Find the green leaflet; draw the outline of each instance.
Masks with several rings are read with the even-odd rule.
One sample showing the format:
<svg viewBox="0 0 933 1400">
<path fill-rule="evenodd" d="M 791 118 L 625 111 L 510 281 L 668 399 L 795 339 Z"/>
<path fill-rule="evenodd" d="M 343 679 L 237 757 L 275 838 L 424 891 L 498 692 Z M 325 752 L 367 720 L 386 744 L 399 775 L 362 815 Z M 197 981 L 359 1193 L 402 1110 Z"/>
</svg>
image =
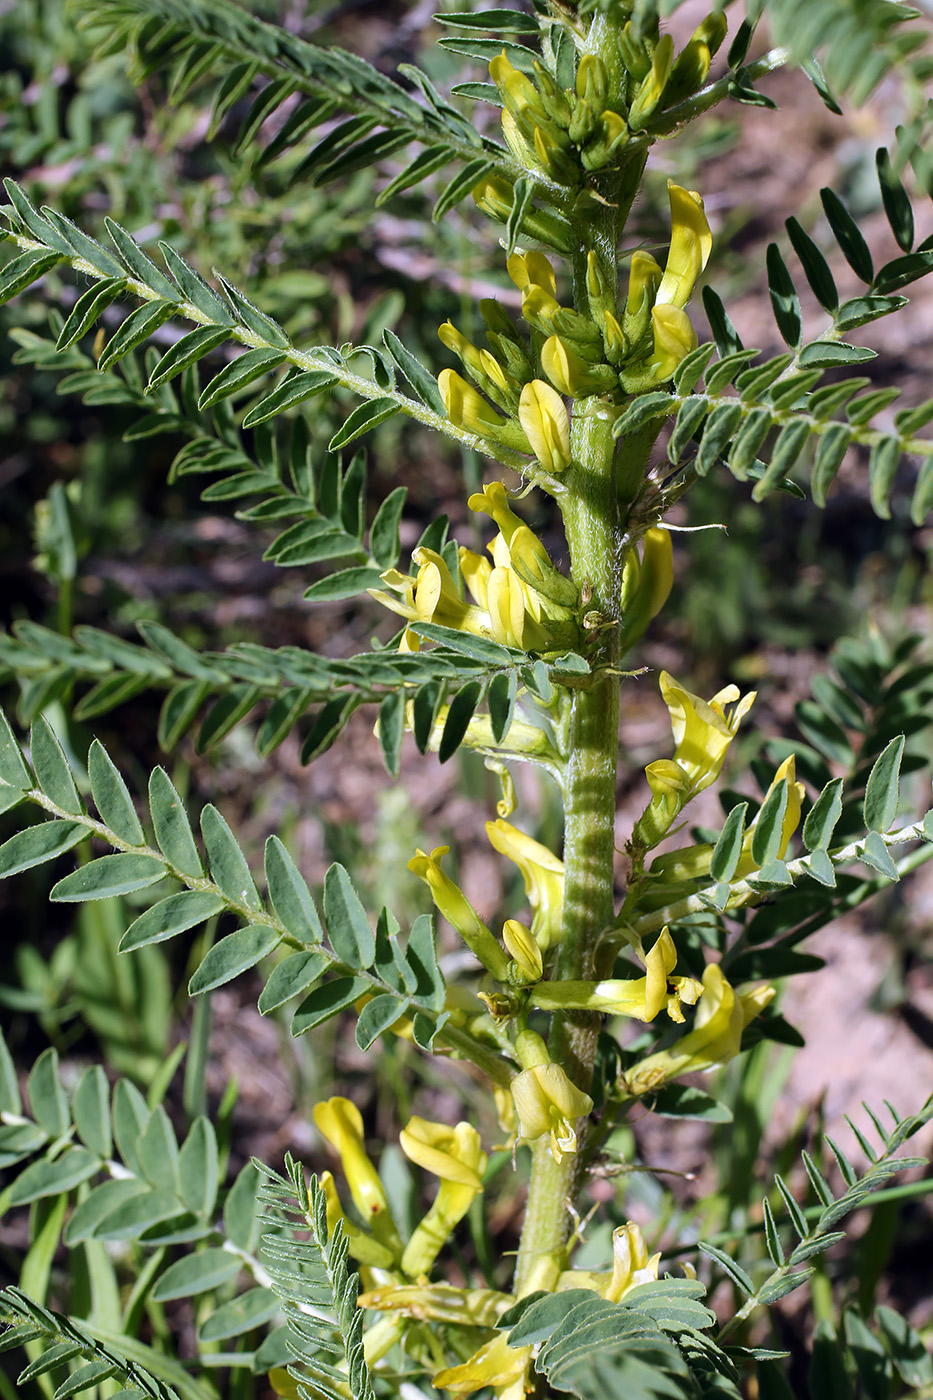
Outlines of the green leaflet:
<svg viewBox="0 0 933 1400">
<path fill-rule="evenodd" d="M 212 946 L 189 982 L 189 995 L 198 995 L 221 986 L 255 965 L 275 949 L 281 939 L 281 934 L 275 929 L 266 924 L 246 926 L 228 935 Z"/>
<path fill-rule="evenodd" d="M 127 951 L 153 943 L 163 941 L 200 924 L 213 915 L 222 911 L 224 903 L 221 897 L 211 892 L 189 890 L 167 897 L 139 916 L 124 934 L 120 941 L 120 951 Z"/>
<path fill-rule="evenodd" d="M 342 962 L 351 969 L 367 969 L 371 964 L 375 954 L 375 939 L 371 925 L 346 869 L 341 864 L 334 864 L 328 869 L 324 884 L 324 915 L 329 940 L 333 949 Z"/>
<path fill-rule="evenodd" d="M 164 878 L 166 873 L 163 861 L 157 856 L 132 853 L 119 853 L 94 860 L 58 882 L 49 894 L 50 900 L 62 902 L 77 902 L 101 899 L 127 894 L 147 887 Z"/>
<path fill-rule="evenodd" d="M 87 835 L 87 828 L 79 822 L 57 821 L 53 820 L 40 823 L 17 833 L 0 846 L 0 879 L 45 863 L 69 850 Z"/>
</svg>

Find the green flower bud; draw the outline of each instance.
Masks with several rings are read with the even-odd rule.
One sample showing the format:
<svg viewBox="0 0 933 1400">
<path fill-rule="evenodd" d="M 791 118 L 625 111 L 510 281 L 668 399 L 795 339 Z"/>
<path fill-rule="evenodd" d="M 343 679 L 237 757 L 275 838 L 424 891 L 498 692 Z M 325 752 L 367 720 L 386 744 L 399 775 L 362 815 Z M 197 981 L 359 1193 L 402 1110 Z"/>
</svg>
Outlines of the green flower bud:
<svg viewBox="0 0 933 1400">
<path fill-rule="evenodd" d="M 628 124 L 632 131 L 640 131 L 644 129 L 661 101 L 670 75 L 673 63 L 673 38 L 669 33 L 665 33 L 658 42 L 653 53 L 650 72 L 641 82 L 628 114 Z"/>
<path fill-rule="evenodd" d="M 631 21 L 628 21 L 619 35 L 619 49 L 626 70 L 636 82 L 640 82 L 651 72 L 651 56 L 646 43 L 635 35 Z"/>
</svg>

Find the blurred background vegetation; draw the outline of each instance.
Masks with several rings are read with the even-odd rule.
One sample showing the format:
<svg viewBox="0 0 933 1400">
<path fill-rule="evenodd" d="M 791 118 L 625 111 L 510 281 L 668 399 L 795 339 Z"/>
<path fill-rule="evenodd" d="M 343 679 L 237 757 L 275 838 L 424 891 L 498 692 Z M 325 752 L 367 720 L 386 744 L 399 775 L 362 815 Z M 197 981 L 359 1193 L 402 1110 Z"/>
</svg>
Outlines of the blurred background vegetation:
<svg viewBox="0 0 933 1400">
<path fill-rule="evenodd" d="M 437 369 L 450 362 L 434 331 L 450 315 L 468 335 L 479 294 L 518 304 L 499 251 L 479 236 L 468 204 L 433 226 L 425 186 L 372 212 L 389 177 L 365 171 L 323 191 L 302 180 L 299 153 L 246 166 L 237 148 L 244 103 L 214 133 L 197 89 L 176 107 L 157 78 L 134 86 L 122 52 L 97 59 L 61 0 L 0 4 L 0 167 L 94 234 L 109 213 L 146 245 L 164 237 L 207 276 L 217 266 L 300 342 L 376 342 L 386 327 Z M 28 296 L 0 310 L 0 604 L 6 629 L 27 618 L 66 633 L 76 623 L 104 626 L 131 640 L 138 619 L 164 620 L 198 649 L 251 640 L 350 655 L 372 634 L 392 631 L 377 607 L 302 602 L 309 571 L 281 568 L 261 557 L 275 531 L 202 494 L 203 480 L 168 473 L 183 440 L 166 415 L 141 427 L 132 378 L 96 390 L 39 365 L 24 332 L 48 336 L 48 307 Z M 290 1040 L 282 1026 L 259 1019 L 249 987 L 225 988 L 190 1012 L 184 968 L 199 955 L 182 940 L 117 959 L 122 912 L 104 902 L 71 910 L 45 901 L 53 875 L 42 871 L 0 888 L 9 953 L 0 976 L 0 1017 L 23 1065 L 50 1043 L 78 1070 L 96 1056 L 183 1118 L 211 1102 L 235 1166 L 255 1152 L 274 1162 L 285 1148 L 312 1153 L 311 1104 L 337 1089 L 363 1095 L 372 1135 L 392 1138 L 392 1124 L 412 1108 L 405 1042 L 380 1052 L 376 1075 L 351 1041 Z M 746 487 L 714 473 L 689 494 L 675 548 L 677 580 L 671 602 L 637 659 L 654 670 L 666 667 L 704 694 L 731 680 L 757 684 L 761 696 L 745 758 L 764 742 L 799 739 L 800 702 L 846 664 L 829 650 L 844 635 L 870 650 L 885 671 L 910 633 L 924 636 L 909 660 L 929 672 L 932 531 L 909 525 L 909 479 L 884 523 L 868 504 L 865 462 L 845 467 L 825 511 L 781 493 L 753 507 Z M 756 1161 L 784 1170 L 846 1098 L 826 1104 L 826 1037 L 850 1035 L 854 1015 L 882 1017 L 889 1073 L 856 1057 L 852 1068 L 907 1113 L 925 1098 L 933 1065 L 933 884 L 896 887 L 839 937 L 847 953 L 788 1014 L 824 1048 L 792 1070 L 789 1052 L 764 1043 L 725 1072 L 736 1122 L 726 1128 L 627 1129 L 616 1146 L 644 1165 L 595 1193 L 606 1208 L 587 1236 L 593 1259 L 604 1257 L 611 1227 L 631 1213 L 649 1221 L 662 1196 L 655 1171 L 678 1173 L 681 1219 L 655 1222 L 658 1239 L 741 1227 L 756 1196 Z M 478 760 L 462 754 L 449 770 L 407 751 L 401 787 L 388 786 L 366 720 L 358 714 L 331 753 L 306 770 L 293 736 L 261 762 L 242 727 L 207 754 L 186 737 L 167 757 L 157 749 L 160 695 L 142 693 L 93 723 L 131 785 L 162 760 L 182 792 L 215 800 L 254 854 L 269 831 L 279 831 L 312 881 L 336 858 L 355 868 L 358 885 L 405 920 L 426 906 L 405 865 L 415 846 L 454 838 L 462 879 L 486 915 L 521 908 L 521 889 L 502 889 L 498 867 L 474 835 L 498 794 Z M 723 108 L 690 137 L 662 147 L 631 240 L 665 244 L 667 177 L 702 191 L 717 241 L 710 271 L 747 345 L 778 351 L 764 277 L 764 249 L 792 213 L 820 240 L 818 187 L 830 182 L 864 218 L 878 200 L 873 154 L 882 137 L 873 107 L 847 118 L 832 116 L 804 80 L 787 73 L 764 85 L 779 109 Z M 442 89 L 461 74 L 423 3 L 277 4 L 252 0 L 252 11 L 354 49 L 385 69 L 414 58 Z M 463 543 L 477 544 L 465 497 L 481 479 L 484 465 L 396 418 L 368 438 L 377 496 L 408 486 L 407 545 L 441 509 Z M 893 1302 L 925 1328 L 933 1323 L 928 1270 L 933 1224 L 925 1195 L 874 1211 L 853 1254 L 822 1267 L 865 1307 L 885 1270 Z M 908 405 L 930 395 L 933 378 L 933 291 L 921 282 L 893 332 L 874 325 L 877 383 L 898 382 Z M 623 689 L 624 743 L 633 765 L 620 790 L 620 814 L 638 807 L 644 763 L 666 752 L 667 716 L 647 681 Z M 3 702 L 45 712 L 74 750 L 86 750 L 91 728 L 67 721 L 61 695 L 40 679 Z M 542 840 L 556 839 L 557 808 L 548 792 L 523 791 Z M 469 1079 L 427 1086 L 429 1117 L 456 1111 Z M 519 1190 L 492 1227 L 499 1258 L 514 1242 Z M 0 1272 L 21 1242 L 13 1216 L 0 1221 Z M 562 555 L 545 502 L 529 502 L 529 520 Z M 790 1348 L 812 1324 L 790 1302 L 781 1315 Z M 50 302 L 65 305 L 81 291 L 49 273 Z M 791 1110 L 772 1122 L 772 1107 L 789 1083 Z M 816 1292 L 817 1315 L 832 1315 L 828 1285 Z M 688 29 L 703 11 L 689 3 L 676 18 Z M 0 817 L 0 838 L 16 829 L 14 813 Z M 840 725 L 858 728 L 842 697 Z M 891 237 L 879 206 L 878 242 Z"/>
</svg>

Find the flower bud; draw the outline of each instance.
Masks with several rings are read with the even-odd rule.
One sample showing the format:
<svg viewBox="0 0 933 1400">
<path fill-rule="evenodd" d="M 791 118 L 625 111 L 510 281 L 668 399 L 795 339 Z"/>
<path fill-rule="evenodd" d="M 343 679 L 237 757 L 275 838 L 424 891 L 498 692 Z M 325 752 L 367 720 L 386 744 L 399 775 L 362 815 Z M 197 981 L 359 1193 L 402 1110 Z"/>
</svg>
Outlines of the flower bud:
<svg viewBox="0 0 933 1400">
<path fill-rule="evenodd" d="M 545 255 L 536 251 L 523 254 L 513 253 L 507 260 L 507 273 L 517 288 L 522 291 L 530 287 L 539 287 L 544 289 L 552 298 L 556 298 L 556 276 L 552 265 Z"/>
<path fill-rule="evenodd" d="M 480 311 L 488 329 L 499 336 L 514 340 L 520 339 L 518 330 L 508 312 L 499 302 L 492 298 L 483 298 L 478 303 Z"/>
<path fill-rule="evenodd" d="M 477 435 L 489 437 L 520 451 L 530 451 L 527 439 L 515 423 L 504 418 L 496 412 L 478 392 L 453 370 L 444 369 L 438 377 L 438 384 L 448 417 L 453 424 Z"/>
<path fill-rule="evenodd" d="M 572 150 L 564 133 L 557 128 L 536 126 L 534 130 L 533 141 L 534 152 L 538 162 L 544 171 L 555 181 L 570 186 L 575 186 L 579 181 L 579 168 L 572 154 Z"/>
<path fill-rule="evenodd" d="M 640 83 L 651 72 L 651 57 L 644 40 L 636 36 L 631 20 L 629 20 L 619 34 L 619 44 L 624 65 L 628 73 Z"/>
<path fill-rule="evenodd" d="M 642 80 L 628 114 L 628 124 L 632 131 L 640 131 L 644 129 L 661 100 L 670 75 L 673 61 L 673 39 L 670 33 L 665 33 L 656 43 L 652 57 L 650 70 L 646 77 Z"/>
<path fill-rule="evenodd" d="M 728 22 L 723 10 L 716 10 L 708 15 L 695 30 L 692 38 L 706 43 L 712 55 L 717 52 L 726 36 L 728 29 Z"/>
<path fill-rule="evenodd" d="M 711 55 L 708 43 L 694 35 L 677 57 L 672 67 L 669 79 L 664 92 L 664 106 L 669 107 L 692 95 L 705 83 L 709 73 L 711 61 Z"/>
<path fill-rule="evenodd" d="M 503 925 L 503 941 L 521 976 L 521 982 L 530 983 L 539 981 L 543 974 L 543 964 L 542 953 L 529 928 L 517 920 L 509 919 Z"/>
<path fill-rule="evenodd" d="M 600 106 L 592 102 L 578 98 L 574 105 L 568 128 L 568 135 L 571 141 L 580 148 L 591 136 L 596 128 Z"/>
<path fill-rule="evenodd" d="M 521 222 L 522 231 L 529 237 L 565 255 L 571 254 L 576 246 L 575 236 L 568 220 L 555 213 L 538 209 L 528 209 L 523 216 Z M 481 210 L 499 222 L 506 223 L 512 213 L 515 197 L 513 184 L 503 176 L 490 174 L 483 177 L 472 190 L 474 201 Z"/>
<path fill-rule="evenodd" d="M 567 342 L 555 335 L 547 340 L 541 350 L 542 367 L 550 380 L 560 393 L 576 398 L 611 391 L 618 379 L 607 366 L 593 366 L 584 361 Z"/>
<path fill-rule="evenodd" d="M 595 171 L 603 168 L 629 140 L 629 126 L 622 115 L 612 110 L 606 110 L 601 113 L 592 137 L 581 154 L 581 163 L 586 170 Z"/>
<path fill-rule="evenodd" d="M 608 285 L 598 254 L 594 250 L 590 250 L 587 255 L 587 265 L 586 278 L 587 292 L 591 301 L 600 301 L 609 296 L 611 290 Z"/>
<path fill-rule="evenodd" d="M 578 98 L 589 102 L 598 109 L 604 107 L 608 96 L 608 75 L 604 62 L 598 55 L 586 54 L 580 60 L 576 75 L 575 88 Z"/>
<path fill-rule="evenodd" d="M 537 89 L 531 79 L 514 67 L 504 50 L 489 63 L 489 72 L 502 97 L 507 111 L 517 118 L 527 113 L 542 121 L 548 120 L 548 111 Z"/>
<path fill-rule="evenodd" d="M 607 358 L 614 365 L 618 365 L 627 353 L 629 348 L 629 343 L 618 320 L 608 309 L 603 312 L 604 326 L 604 342 Z"/>
<path fill-rule="evenodd" d="M 557 392 L 543 380 L 534 379 L 523 388 L 519 404 L 519 421 L 534 454 L 546 472 L 557 476 L 571 464 L 570 425 L 566 407 Z"/>
</svg>

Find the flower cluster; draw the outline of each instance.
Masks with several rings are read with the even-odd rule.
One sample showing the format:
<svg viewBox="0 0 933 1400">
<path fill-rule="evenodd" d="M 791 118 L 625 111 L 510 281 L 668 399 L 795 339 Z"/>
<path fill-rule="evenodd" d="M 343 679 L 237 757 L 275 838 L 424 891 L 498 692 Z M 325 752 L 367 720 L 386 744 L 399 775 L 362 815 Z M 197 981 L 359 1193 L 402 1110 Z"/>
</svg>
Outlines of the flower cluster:
<svg viewBox="0 0 933 1400">
<path fill-rule="evenodd" d="M 455 559 L 423 546 L 413 552 L 416 575 L 406 575 L 393 568 L 382 575 L 386 590 L 370 589 L 372 596 L 408 621 L 428 622 L 490 638 L 506 646 L 549 655 L 579 643 L 580 632 L 577 620 L 578 592 L 573 583 L 555 568 L 543 544 L 512 510 L 504 484 L 495 481 L 469 499 L 470 509 L 491 516 L 499 530 L 487 548 L 490 558 L 460 546 Z M 407 632 L 402 645 L 415 650 L 420 643 L 414 633 Z M 460 580 L 455 579 L 451 568 L 456 567 Z M 463 585 L 473 602 L 465 600 Z"/>
<path fill-rule="evenodd" d="M 654 118 L 694 93 L 707 80 L 711 59 L 725 37 L 727 24 L 720 12 L 708 15 L 676 58 L 672 36 L 649 31 L 638 33 L 630 20 L 617 34 L 618 59 L 627 76 L 614 95 L 610 93 L 610 76 L 604 59 L 590 52 L 580 59 L 573 88 L 563 90 L 540 61 L 533 61 L 533 77 L 515 68 L 504 51 L 490 62 L 490 74 L 502 98 L 502 130 L 508 145 L 519 164 L 539 172 L 557 185 L 576 189 L 588 174 L 626 163 L 632 137 L 650 128 Z M 501 178 L 484 181 L 475 197 L 484 205 L 512 200 L 509 185 Z"/>
<path fill-rule="evenodd" d="M 485 298 L 480 303 L 490 349 L 477 347 L 449 322 L 440 328 L 440 339 L 459 358 L 470 383 L 454 370 L 444 369 L 437 380 L 451 422 L 512 449 L 533 453 L 545 472 L 555 477 L 572 463 L 570 422 L 564 400 L 637 393 L 667 381 L 698 340 L 684 308 L 711 252 L 711 236 L 700 195 L 669 182 L 672 237 L 664 270 L 651 254 L 639 250 L 632 255 L 625 307 L 616 315 L 614 294 L 595 251 L 588 253 L 587 288 L 591 306 L 602 309 L 593 317 L 559 303 L 555 270 L 542 252 L 512 253 L 507 263 L 509 275 L 522 294 L 522 317 L 531 330 L 527 343 L 499 302 Z"/>
</svg>

